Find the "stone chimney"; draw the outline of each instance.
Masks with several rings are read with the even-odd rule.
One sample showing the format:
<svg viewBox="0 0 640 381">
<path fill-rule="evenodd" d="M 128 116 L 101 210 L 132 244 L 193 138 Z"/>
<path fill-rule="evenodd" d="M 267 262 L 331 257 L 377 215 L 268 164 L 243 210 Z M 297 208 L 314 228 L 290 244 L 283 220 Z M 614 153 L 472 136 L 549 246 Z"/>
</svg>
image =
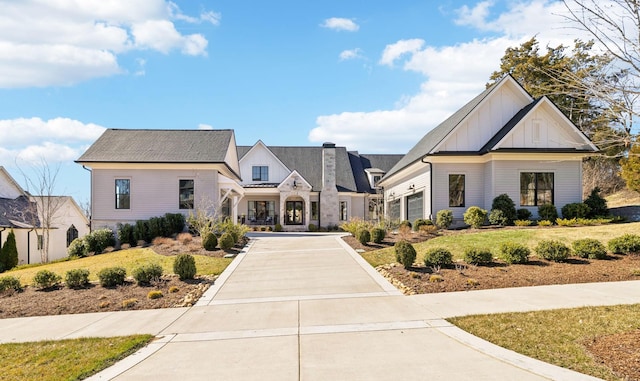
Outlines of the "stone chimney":
<svg viewBox="0 0 640 381">
<path fill-rule="evenodd" d="M 331 225 L 337 225 L 339 221 L 339 199 L 336 184 L 336 152 L 335 143 L 323 143 L 322 158 L 322 163 L 323 167 L 322 176 L 323 185 L 320 194 L 320 225 L 325 227 Z"/>
</svg>

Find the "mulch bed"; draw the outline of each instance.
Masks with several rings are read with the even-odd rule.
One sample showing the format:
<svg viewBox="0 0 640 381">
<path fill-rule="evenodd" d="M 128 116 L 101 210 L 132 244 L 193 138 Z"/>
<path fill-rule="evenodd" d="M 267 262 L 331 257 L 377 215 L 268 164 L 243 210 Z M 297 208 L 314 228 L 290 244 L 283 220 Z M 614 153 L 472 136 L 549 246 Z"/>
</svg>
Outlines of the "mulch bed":
<svg viewBox="0 0 640 381">
<path fill-rule="evenodd" d="M 640 381 L 640 330 L 636 330 L 619 334 L 597 337 L 583 344 L 587 349 L 599 362 L 612 369 L 614 373 L 622 379 L 629 381 Z"/>
</svg>

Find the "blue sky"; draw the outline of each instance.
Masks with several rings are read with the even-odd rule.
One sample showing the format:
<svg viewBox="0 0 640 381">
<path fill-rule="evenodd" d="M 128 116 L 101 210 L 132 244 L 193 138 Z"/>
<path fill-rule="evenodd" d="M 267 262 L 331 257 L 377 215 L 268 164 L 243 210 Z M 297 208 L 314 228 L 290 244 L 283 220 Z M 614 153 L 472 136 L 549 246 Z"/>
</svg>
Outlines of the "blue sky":
<svg viewBox="0 0 640 381">
<path fill-rule="evenodd" d="M 560 15 L 565 12 L 562 2 L 548 0 L 438 1 L 330 0 L 311 2 L 287 0 L 269 1 L 223 0 L 219 1 L 105 0 L 0 0 L 0 163 L 26 188 L 22 172 L 43 161 L 60 170 L 55 192 L 72 196 L 81 203 L 89 200 L 89 174 L 73 162 L 107 128 L 234 129 L 238 145 L 253 145 L 259 138 L 268 145 L 319 145 L 326 140 L 365 153 L 405 153 L 428 131 L 484 89 L 491 72 L 497 69 L 505 49 L 537 36 L 542 45 L 570 44 L 577 35 Z"/>
</svg>

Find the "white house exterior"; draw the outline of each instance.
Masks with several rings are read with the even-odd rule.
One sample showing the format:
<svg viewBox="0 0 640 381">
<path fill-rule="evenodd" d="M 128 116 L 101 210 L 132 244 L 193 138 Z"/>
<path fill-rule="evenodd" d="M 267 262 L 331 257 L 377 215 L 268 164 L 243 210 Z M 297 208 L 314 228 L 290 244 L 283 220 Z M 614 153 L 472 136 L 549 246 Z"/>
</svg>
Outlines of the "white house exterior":
<svg viewBox="0 0 640 381">
<path fill-rule="evenodd" d="M 477 206 L 489 210 L 495 197 L 504 193 L 508 194 L 519 208 L 526 208 L 537 218 L 538 205 L 551 202 L 559 209 L 566 204 L 582 201 L 582 159 L 598 150 L 582 132 L 545 97 L 534 99 L 509 75 L 479 95 L 423 137 L 395 167 L 379 182 L 383 188 L 387 217 L 412 221 L 418 218 L 434 219 L 439 210 L 450 209 L 458 221 L 469 206 Z"/>
<path fill-rule="evenodd" d="M 83 236 L 89 232 L 89 221 L 73 198 L 68 196 L 31 196 L 19 186 L 4 168 L 0 166 L 0 245 L 4 245 L 9 232 L 13 229 L 16 239 L 19 264 L 41 263 L 42 259 L 42 252 L 48 236 L 49 245 L 48 262 L 67 257 L 67 248 L 72 240 Z M 43 210 L 43 203 L 52 205 L 50 221 L 50 229 L 44 229 L 42 221 L 46 219 Z"/>
</svg>

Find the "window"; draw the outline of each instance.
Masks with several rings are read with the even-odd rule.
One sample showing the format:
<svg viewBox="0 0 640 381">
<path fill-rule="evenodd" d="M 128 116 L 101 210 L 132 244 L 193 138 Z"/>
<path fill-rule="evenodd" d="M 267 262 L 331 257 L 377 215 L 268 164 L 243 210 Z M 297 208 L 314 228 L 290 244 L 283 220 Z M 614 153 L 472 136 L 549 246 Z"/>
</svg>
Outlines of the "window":
<svg viewBox="0 0 640 381">
<path fill-rule="evenodd" d="M 37 235 L 37 250 L 43 250 L 44 244 L 44 242 L 43 235 Z"/>
<path fill-rule="evenodd" d="M 303 205 L 303 201 L 286 201 L 286 221 L 285 221 L 287 225 L 301 225 L 304 223 L 303 212 L 304 214 Z"/>
<path fill-rule="evenodd" d="M 412 195 L 407 196 L 407 220 L 412 222 L 423 217 L 424 202 L 423 191 Z"/>
<path fill-rule="evenodd" d="M 194 180 L 190 180 L 179 180 L 179 209 L 194 209 Z"/>
<path fill-rule="evenodd" d="M 115 179 L 115 209 L 130 209 L 130 179 Z"/>
<path fill-rule="evenodd" d="M 374 175 L 373 178 L 373 186 L 375 187 L 380 180 L 381 180 L 382 176 L 383 175 Z"/>
<path fill-rule="evenodd" d="M 341 221 L 345 221 L 348 219 L 347 206 L 347 202 L 345 201 L 340 201 L 339 208 L 339 216 Z"/>
<path fill-rule="evenodd" d="M 449 174 L 449 207 L 465 207 L 465 174 Z"/>
<path fill-rule="evenodd" d="M 537 206 L 549 203 L 550 204 L 554 204 L 554 173 L 546 172 L 522 172 L 520 175 L 520 206 Z"/>
<path fill-rule="evenodd" d="M 382 215 L 382 204 L 381 200 L 376 198 L 377 199 L 373 199 L 369 200 L 369 219 L 379 219 Z"/>
<path fill-rule="evenodd" d="M 269 177 L 268 172 L 268 166 L 253 166 L 252 169 L 252 180 L 255 181 L 268 181 Z"/>
<path fill-rule="evenodd" d="M 400 215 L 401 211 L 400 198 L 395 200 L 388 203 L 388 208 L 389 218 L 393 221 L 399 221 L 401 216 Z"/>
<path fill-rule="evenodd" d="M 318 202 L 316 201 L 311 201 L 311 219 L 314 220 L 318 220 L 319 211 L 318 206 Z"/>
<path fill-rule="evenodd" d="M 269 222 L 274 221 L 275 213 L 275 201 L 248 201 L 248 217 L 250 223 L 261 223 L 263 224 Z"/>
<path fill-rule="evenodd" d="M 67 231 L 67 247 L 76 239 L 78 238 L 78 231 L 75 227 L 74 225 L 71 225 Z"/>
</svg>

